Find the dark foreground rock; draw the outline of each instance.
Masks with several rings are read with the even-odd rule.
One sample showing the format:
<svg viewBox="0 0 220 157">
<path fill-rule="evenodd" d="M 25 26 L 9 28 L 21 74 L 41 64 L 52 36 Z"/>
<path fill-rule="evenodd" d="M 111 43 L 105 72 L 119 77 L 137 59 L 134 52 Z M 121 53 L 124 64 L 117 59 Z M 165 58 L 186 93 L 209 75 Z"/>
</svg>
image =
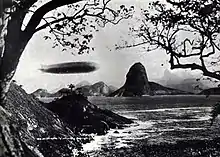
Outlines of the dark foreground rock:
<svg viewBox="0 0 220 157">
<path fill-rule="evenodd" d="M 64 121 L 72 128 L 76 128 L 79 131 L 85 133 L 93 133 L 104 134 L 111 128 L 119 128 L 124 126 L 124 124 L 129 124 L 133 122 L 131 120 L 118 115 L 108 110 L 103 110 L 92 104 L 83 95 L 72 92 L 72 94 L 68 95 L 44 105 L 50 110 L 55 113 L 59 115 L 62 119 Z"/>
<path fill-rule="evenodd" d="M 44 156 L 48 157 L 53 156 L 74 156 L 75 150 L 81 150 L 81 143 L 83 142 L 82 138 L 74 133 L 74 130 L 71 130 L 58 116 L 47 109 L 40 104 L 37 99 L 32 96 L 27 94 L 23 89 L 15 84 L 11 84 L 11 86 L 7 96 L 7 103 L 5 107 L 6 111 L 9 113 L 12 124 L 16 130 L 19 134 L 18 138 L 21 143 L 25 153 L 24 157 L 25 156 L 31 157 L 34 156 L 40 156 L 40 157 Z"/>
<path fill-rule="evenodd" d="M 52 112 L 43 106 L 43 103 L 41 103 L 32 95 L 27 94 L 21 87 L 13 83 L 12 82 L 9 92 L 8 91 L 6 104 L 3 109 L 0 105 L 0 118 L 1 116 L 0 135 L 0 156 L 27 157 L 67 157 L 76 156 L 76 154 L 83 156 L 80 152 L 82 148 L 82 144 L 91 140 L 91 136 L 80 134 L 79 130 L 88 133 L 95 132 L 93 133 L 103 134 L 110 128 L 120 127 L 124 124 L 131 123 L 132 121 L 111 112 L 102 110 L 91 104 L 86 100 L 84 96 L 77 95 L 69 97 L 69 96 L 64 97 L 54 102 L 50 109 L 57 112 L 56 113 Z"/>
</svg>

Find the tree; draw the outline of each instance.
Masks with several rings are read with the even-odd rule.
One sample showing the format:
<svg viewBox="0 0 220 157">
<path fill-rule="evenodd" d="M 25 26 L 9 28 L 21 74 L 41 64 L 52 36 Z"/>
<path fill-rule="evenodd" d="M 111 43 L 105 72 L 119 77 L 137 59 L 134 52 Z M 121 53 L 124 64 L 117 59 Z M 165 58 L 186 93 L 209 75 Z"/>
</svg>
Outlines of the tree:
<svg viewBox="0 0 220 157">
<path fill-rule="evenodd" d="M 75 85 L 71 84 L 70 85 L 69 83 L 68 88 L 70 88 L 72 94 L 74 87 L 75 89 Z"/>
<path fill-rule="evenodd" d="M 203 75 L 211 78 L 215 79 L 215 83 L 220 81 L 220 70 L 219 68 L 220 62 L 220 0 L 183 0 L 179 1 L 173 0 L 167 0 L 167 4 L 160 3 L 159 1 L 149 4 L 155 11 L 153 14 L 148 11 L 145 11 L 145 20 L 143 26 L 139 29 L 141 30 L 140 35 L 146 42 L 150 43 L 149 50 L 157 48 L 163 48 L 170 57 L 169 64 L 170 62 L 171 69 L 186 69 L 197 70 L 202 71 Z M 211 126 L 217 116 L 220 112 L 220 103 L 216 103 L 211 113 Z"/>
<path fill-rule="evenodd" d="M 161 49 L 165 51 L 169 57 L 170 69 L 188 69 L 200 71 L 207 79 L 218 83 L 220 80 L 220 68 L 219 70 L 220 62 L 220 0 L 167 0 L 165 1 L 155 1 L 149 4 L 147 9 L 142 10 L 143 17 L 142 22 L 137 29 L 131 26 L 131 33 L 137 40 L 129 44 L 120 45 L 116 48 L 125 48 L 145 45 L 146 51 L 151 51 Z M 217 103 L 212 112 L 212 122 L 219 113 L 220 115 L 220 103 Z"/>
<path fill-rule="evenodd" d="M 63 47 L 63 52 L 69 48 L 76 52 L 76 51 L 80 54 L 87 52 L 94 48 L 90 47 L 89 43 L 93 37 L 93 33 L 96 31 L 98 26 L 104 26 L 108 23 L 117 24 L 121 20 L 125 18 L 130 18 L 132 10 L 128 9 L 124 6 L 119 9 L 119 11 L 115 11 L 107 6 L 110 0 L 86 0 L 88 1 L 80 0 L 50 0 L 46 1 L 36 0 L 17 0 L 12 2 L 12 6 L 8 8 L 3 8 L 4 13 L 1 13 L 2 19 L 0 23 L 0 57 L 0 93 L 1 104 L 3 104 L 12 78 L 15 72 L 21 56 L 26 46 L 34 34 L 42 30 L 48 30 L 49 35 L 45 35 L 44 39 L 46 40 L 50 39 L 54 40 L 54 47 L 59 45 Z M 6 2 L 7 0 L 2 1 Z"/>
<path fill-rule="evenodd" d="M 185 69 L 198 70 L 202 72 L 204 76 L 220 80 L 220 71 L 218 67 L 220 62 L 220 16 L 220 0 L 166 0 L 166 2 L 160 1 L 156 1 L 149 4 L 149 8 L 145 10 L 142 10 L 143 16 L 143 20 L 138 29 L 131 28 L 131 30 L 134 36 L 138 38 L 140 42 L 133 43 L 130 45 L 124 45 L 124 47 L 130 47 L 137 46 L 145 44 L 147 51 L 153 51 L 151 50 L 161 49 L 165 51 L 170 56 L 169 62 L 172 69 Z"/>
<path fill-rule="evenodd" d="M 94 49 L 88 45 L 93 37 L 93 32 L 96 32 L 98 26 L 104 26 L 108 23 L 117 24 L 120 20 L 130 17 L 132 11 L 122 6 L 119 11 L 115 11 L 107 6 L 110 0 L 64 0 L 44 0 L 46 1 L 38 0 L 0 0 L 0 119 L 1 117 L 0 132 L 1 136 L 0 141 L 0 156 L 9 156 L 18 157 L 26 155 L 29 156 L 39 156 L 29 149 L 20 138 L 19 131 L 16 127 L 12 117 L 4 108 L 6 97 L 10 83 L 15 72 L 21 56 L 26 46 L 33 36 L 36 33 L 43 30 L 48 30 L 49 35 L 45 35 L 44 39 L 46 40 L 50 39 L 54 40 L 54 47 L 59 46 L 57 45 L 63 46 L 63 52 L 69 48 L 80 54 L 87 52 Z"/>
</svg>

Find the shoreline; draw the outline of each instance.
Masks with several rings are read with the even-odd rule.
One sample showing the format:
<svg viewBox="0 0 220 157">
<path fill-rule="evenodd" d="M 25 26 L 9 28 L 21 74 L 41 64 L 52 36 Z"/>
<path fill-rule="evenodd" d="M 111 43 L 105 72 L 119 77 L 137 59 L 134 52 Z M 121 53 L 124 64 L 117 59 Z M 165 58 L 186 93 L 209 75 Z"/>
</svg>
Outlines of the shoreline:
<svg viewBox="0 0 220 157">
<path fill-rule="evenodd" d="M 90 156 L 95 157 L 114 157 L 112 156 L 119 157 L 179 157 L 177 156 L 186 157 L 219 157 L 220 155 L 220 138 L 215 138 L 217 139 L 209 140 L 192 140 L 180 141 L 174 144 L 163 143 L 158 145 L 150 145 L 146 143 L 142 142 L 141 144 L 137 144 L 136 146 L 129 148 L 110 149 L 106 148 L 99 152 L 95 152 Z"/>
<path fill-rule="evenodd" d="M 207 115 L 201 118 L 195 116 L 194 118 L 190 117 L 186 119 L 182 117 L 174 119 L 164 120 L 166 119 L 156 120 L 148 120 L 147 122 L 149 125 L 145 135 L 137 136 L 132 138 L 132 132 L 137 132 L 137 135 L 141 133 L 136 131 L 143 129 L 146 130 L 146 126 L 141 125 L 139 124 L 135 127 L 137 128 L 129 133 L 129 128 L 131 130 L 131 126 L 122 130 L 117 130 L 116 137 L 110 137 L 111 140 L 106 144 L 100 145 L 99 149 L 89 152 L 87 152 L 89 156 L 94 157 L 159 157 L 175 157 L 179 156 L 188 157 L 211 157 L 209 156 L 216 157 L 220 156 L 220 131 L 219 127 L 220 123 L 220 117 L 216 119 L 214 125 L 210 127 L 209 122 L 210 117 L 211 116 Z M 123 140 L 117 138 L 124 135 L 124 133 L 128 133 L 125 139 L 127 145 L 121 145 L 121 147 L 115 147 L 118 140 L 123 144 Z M 212 108 L 208 107 L 208 108 L 204 107 L 199 113 L 208 112 Z M 176 126 L 173 129 L 165 127 L 172 123 Z M 178 109 L 184 113 L 188 110 Z M 160 109 L 155 112 L 164 112 Z M 135 122 L 142 122 L 139 120 L 135 120 Z M 149 110 L 148 114 L 153 110 Z M 198 113 L 193 111 L 196 115 Z M 91 144 L 93 147 L 95 143 Z M 169 108 L 168 112 L 171 110 Z M 143 124 L 145 123 L 143 120 Z M 177 110 L 173 109 L 175 111 Z"/>
<path fill-rule="evenodd" d="M 107 103 L 106 102 L 111 104 L 112 105 L 119 104 L 123 104 L 125 103 L 129 105 L 129 104 L 133 104 L 138 102 L 140 104 L 161 104 L 168 103 L 171 105 L 175 104 L 176 103 L 207 103 L 209 102 L 214 103 L 220 101 L 220 95 L 211 95 L 207 97 L 204 95 L 155 95 L 153 96 L 132 97 L 116 97 L 96 96 L 88 96 L 88 101 L 96 105 L 104 105 Z M 47 103 L 51 102 L 57 98 L 58 97 L 40 97 L 42 98 L 38 98 L 41 102 L 46 103 Z M 176 106 L 171 106 L 174 107 Z"/>
<path fill-rule="evenodd" d="M 121 147 L 114 147 L 110 145 L 103 145 L 99 147 L 100 148 L 95 150 L 92 148 L 90 149 L 94 151 L 83 152 L 92 157 L 148 157 L 175 157 L 179 156 L 184 157 L 219 157 L 220 155 L 220 131 L 217 126 L 219 126 L 219 118 L 218 121 L 218 125 L 217 123 L 214 127 L 209 129 L 207 128 L 203 131 L 207 134 L 209 134 L 209 131 L 213 133 L 207 138 L 196 138 L 194 139 L 189 137 L 187 138 L 178 139 L 174 140 L 170 139 L 167 141 L 162 141 L 158 140 L 153 142 L 150 139 L 146 138 L 140 139 L 136 139 L 133 141 L 128 142 L 128 145 L 121 145 Z M 195 129 L 191 130 L 195 135 L 202 134 L 199 130 Z M 177 133 L 178 135 L 178 131 L 173 131 Z"/>
<path fill-rule="evenodd" d="M 169 103 L 173 104 L 176 103 L 198 103 L 211 102 L 215 102 L 220 101 L 220 95 L 211 95 L 207 97 L 208 96 L 202 95 L 153 95 L 155 96 L 151 96 L 133 97 L 114 97 L 96 96 L 89 96 L 88 99 L 91 102 L 97 105 L 105 104 L 105 102 L 107 102 L 113 104 L 124 104 L 122 103 L 131 104 L 136 103 L 143 104 L 147 104 L 151 103 L 153 104 L 158 103 L 156 104 Z"/>
</svg>

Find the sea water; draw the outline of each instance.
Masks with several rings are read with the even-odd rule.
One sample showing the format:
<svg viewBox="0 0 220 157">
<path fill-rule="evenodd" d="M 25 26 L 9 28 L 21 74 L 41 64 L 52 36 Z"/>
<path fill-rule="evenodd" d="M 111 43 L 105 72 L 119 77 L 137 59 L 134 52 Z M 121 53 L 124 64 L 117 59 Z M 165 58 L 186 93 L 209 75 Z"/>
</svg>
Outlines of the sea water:
<svg viewBox="0 0 220 157">
<path fill-rule="evenodd" d="M 92 156 L 93 152 L 99 151 L 105 148 L 111 149 L 115 149 L 125 147 L 132 147 L 139 141 L 148 139 L 149 142 L 166 142 L 170 140 L 172 141 L 184 139 L 195 139 L 208 138 L 210 133 L 205 130 L 208 130 L 210 126 L 210 113 L 212 109 L 212 103 L 201 104 L 201 102 L 185 103 L 181 102 L 179 103 L 175 103 L 171 102 L 171 104 L 164 103 L 156 104 L 142 103 L 140 104 L 137 100 L 137 104 L 133 103 L 129 103 L 125 104 L 121 103 L 118 103 L 113 100 L 115 104 L 112 104 L 111 100 L 106 101 L 102 101 L 106 103 L 97 103 L 98 106 L 103 109 L 109 109 L 118 114 L 125 117 L 130 118 L 135 122 L 122 129 L 113 129 L 109 130 L 107 134 L 100 136 L 94 135 L 94 140 L 88 143 L 83 146 L 84 151 L 88 153 Z M 94 104 L 97 101 L 92 100 Z M 155 108 L 151 107 L 155 105 Z M 195 130 L 196 132 L 197 135 L 195 135 Z"/>
</svg>

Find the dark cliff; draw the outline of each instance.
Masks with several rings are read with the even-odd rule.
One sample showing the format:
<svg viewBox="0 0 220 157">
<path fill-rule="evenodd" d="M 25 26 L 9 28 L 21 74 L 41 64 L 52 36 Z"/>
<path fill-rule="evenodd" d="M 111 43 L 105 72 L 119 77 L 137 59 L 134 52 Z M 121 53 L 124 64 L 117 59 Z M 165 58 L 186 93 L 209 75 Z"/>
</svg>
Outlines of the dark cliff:
<svg viewBox="0 0 220 157">
<path fill-rule="evenodd" d="M 58 116 L 47 109 L 40 104 L 38 100 L 31 95 L 27 94 L 22 88 L 13 83 L 12 83 L 9 91 L 7 95 L 7 103 L 5 108 L 11 115 L 11 117 L 16 125 L 16 128 L 20 135 L 20 139 L 25 147 L 30 149 L 25 153 L 29 152 L 27 156 L 29 156 L 30 152 L 39 156 L 69 156 L 73 156 L 73 150 L 79 150 L 81 146 L 81 140 L 77 140 L 79 136 L 76 135 L 73 130 L 70 129 Z"/>
</svg>

